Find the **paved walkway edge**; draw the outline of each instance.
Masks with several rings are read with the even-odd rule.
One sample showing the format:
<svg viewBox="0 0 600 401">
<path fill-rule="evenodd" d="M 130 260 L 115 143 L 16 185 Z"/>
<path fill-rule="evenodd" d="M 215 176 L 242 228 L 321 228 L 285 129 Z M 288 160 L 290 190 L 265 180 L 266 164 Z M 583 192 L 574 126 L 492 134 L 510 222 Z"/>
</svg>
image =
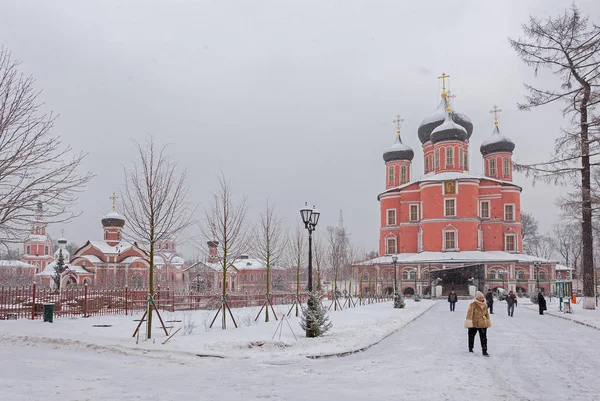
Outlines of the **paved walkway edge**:
<svg viewBox="0 0 600 401">
<path fill-rule="evenodd" d="M 405 327 L 420 317 L 435 305 L 436 302 L 431 302 L 429 307 L 425 309 L 420 313 L 413 318 L 390 332 L 378 340 L 361 348 L 352 350 L 339 352 L 330 354 L 308 355 L 307 354 L 306 358 L 313 359 L 323 359 L 340 357 L 344 357 L 358 353 L 363 352 L 376 345 Z"/>
</svg>

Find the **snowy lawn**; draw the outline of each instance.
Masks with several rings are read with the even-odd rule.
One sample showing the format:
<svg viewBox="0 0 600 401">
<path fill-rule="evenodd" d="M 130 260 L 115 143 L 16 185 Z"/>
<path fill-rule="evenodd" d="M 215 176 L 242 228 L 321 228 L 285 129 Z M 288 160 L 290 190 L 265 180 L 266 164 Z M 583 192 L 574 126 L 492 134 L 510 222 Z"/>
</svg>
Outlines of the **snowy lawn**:
<svg viewBox="0 0 600 401">
<path fill-rule="evenodd" d="M 264 310 L 258 321 L 254 320 L 260 307 L 232 309 L 233 314 L 240 328 L 235 329 L 228 315 L 227 330 L 220 329 L 220 315 L 211 330 L 209 326 L 216 311 L 160 312 L 170 333 L 183 327 L 166 345 L 162 344 L 167 338 L 156 315 L 153 320 L 153 340 L 145 342 L 145 322 L 142 328 L 139 343 L 132 336 L 142 313 L 131 316 L 103 316 L 87 318 L 56 318 L 52 324 L 39 321 L 21 320 L 0 322 L 0 344 L 21 343 L 31 344 L 42 343 L 63 346 L 70 344 L 90 345 L 132 352 L 165 351 L 169 353 L 181 353 L 230 358 L 251 358 L 284 359 L 305 356 L 317 356 L 351 352 L 373 345 L 418 317 L 434 305 L 434 301 L 425 300 L 418 302 L 407 300 L 405 309 L 394 309 L 392 302 L 376 303 L 333 312 L 333 308 L 328 312 L 333 328 L 321 338 L 306 338 L 293 311 L 288 320 L 290 325 L 284 320 L 282 329 L 272 338 L 281 321 L 264 322 Z M 275 310 L 279 318 L 290 310 L 290 305 L 276 305 Z M 185 326 L 194 326 L 189 334 L 183 334 Z"/>
<path fill-rule="evenodd" d="M 574 313 L 566 313 L 559 311 L 559 303 L 558 298 L 553 297 L 551 303 L 548 298 L 546 298 L 547 304 L 547 310 L 543 313 L 556 317 L 569 320 L 600 330 L 600 308 L 596 308 L 595 310 L 586 310 L 582 308 L 582 302 L 571 306 Z M 528 298 L 519 298 L 519 302 L 517 307 L 523 307 L 533 311 L 538 312 L 538 304 L 532 304 Z M 500 312 L 496 308 L 497 304 L 502 306 L 503 312 L 506 308 L 506 302 L 502 301 L 503 302 L 494 303 L 495 307 L 495 312 Z"/>
</svg>

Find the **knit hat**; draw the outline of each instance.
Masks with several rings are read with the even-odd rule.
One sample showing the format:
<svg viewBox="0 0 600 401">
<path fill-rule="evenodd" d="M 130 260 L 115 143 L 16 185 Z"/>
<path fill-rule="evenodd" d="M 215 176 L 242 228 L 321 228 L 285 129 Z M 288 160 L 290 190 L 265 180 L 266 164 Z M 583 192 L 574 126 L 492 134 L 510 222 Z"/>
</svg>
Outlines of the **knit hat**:
<svg viewBox="0 0 600 401">
<path fill-rule="evenodd" d="M 480 298 L 478 297 L 484 298 L 484 295 L 481 291 L 477 291 L 475 295 L 475 299 Z"/>
</svg>

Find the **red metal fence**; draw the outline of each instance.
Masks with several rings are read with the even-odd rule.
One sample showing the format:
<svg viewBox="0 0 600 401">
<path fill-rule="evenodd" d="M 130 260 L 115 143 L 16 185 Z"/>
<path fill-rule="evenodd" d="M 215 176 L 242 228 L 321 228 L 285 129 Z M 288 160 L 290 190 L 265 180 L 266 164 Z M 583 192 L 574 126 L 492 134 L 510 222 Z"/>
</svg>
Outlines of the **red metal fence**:
<svg viewBox="0 0 600 401">
<path fill-rule="evenodd" d="M 38 287 L 34 284 L 30 287 L 0 287 L 0 319 L 17 318 L 40 319 L 43 315 L 43 305 L 47 303 L 54 304 L 54 317 L 111 315 L 128 314 L 145 310 L 147 306 L 149 293 L 148 289 L 131 289 L 127 287 L 114 289 L 100 289 L 84 287 L 68 287 L 59 291 Z M 184 292 L 160 288 L 155 291 L 154 303 L 159 309 L 172 311 L 179 310 L 217 309 L 221 302 L 221 295 L 212 293 L 198 293 L 191 291 Z M 226 299 L 230 307 L 234 308 L 264 305 L 266 295 L 256 294 L 229 294 Z M 271 295 L 271 304 L 292 304 L 296 298 L 296 293 L 277 293 Z M 301 303 L 306 303 L 307 294 L 300 294 Z"/>
</svg>

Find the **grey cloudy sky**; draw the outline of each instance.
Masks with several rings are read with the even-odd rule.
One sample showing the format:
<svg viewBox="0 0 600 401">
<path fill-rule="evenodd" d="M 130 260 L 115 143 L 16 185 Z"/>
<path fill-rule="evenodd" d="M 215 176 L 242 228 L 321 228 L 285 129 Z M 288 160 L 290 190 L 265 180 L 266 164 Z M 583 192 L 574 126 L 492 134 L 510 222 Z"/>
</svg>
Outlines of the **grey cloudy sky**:
<svg viewBox="0 0 600 401">
<path fill-rule="evenodd" d="M 134 149 L 132 141 L 153 132 L 160 141 L 171 143 L 170 151 L 189 171 L 191 199 L 204 205 L 217 185 L 217 176 L 222 169 L 238 193 L 249 197 L 249 217 L 255 221 L 267 198 L 273 200 L 288 226 L 296 224 L 304 200 L 315 204 L 323 211 L 319 229 L 337 223 L 341 209 L 355 244 L 368 250 L 378 248 L 379 208 L 376 196 L 384 187 L 383 150 L 394 141 L 395 130 L 392 121 L 398 112 L 404 117 L 403 140 L 415 150 L 413 179 L 422 174 L 422 154 L 416 131 L 421 120 L 435 110 L 439 100 L 438 74 L 449 73 L 457 110 L 471 117 L 475 126 L 470 148 L 471 171 L 481 172 L 480 143 L 492 133 L 493 124 L 488 112 L 495 103 L 502 108 L 501 130 L 516 142 L 515 159 L 522 162 L 540 161 L 552 151 L 552 142 L 564 123 L 555 106 L 531 112 L 517 112 L 515 104 L 523 99 L 523 82 L 551 82 L 543 77 L 533 81 L 531 69 L 523 65 L 506 41 L 508 36 L 520 36 L 520 26 L 531 14 L 541 17 L 558 14 L 571 4 L 571 0 L 449 1 L 211 1 L 89 0 L 57 1 L 4 0 L 0 8 L 0 38 L 22 64 L 23 72 L 34 75 L 47 107 L 60 114 L 55 132 L 76 149 L 89 153 L 84 167 L 98 174 L 80 199 L 81 216 L 64 228 L 66 237 L 78 243 L 101 238 L 100 218 L 110 209 L 109 195 L 123 184 L 122 166 L 130 163 Z M 538 184 L 533 189 L 529 179 L 517 174 L 514 181 L 523 186 L 522 209 L 532 211 L 546 230 L 558 219 L 554 199 L 564 189 Z M 587 15 L 600 16 L 600 1 L 575 1 Z M 59 235 L 61 227 L 49 227 L 50 234 Z M 192 248 L 183 247 L 188 257 Z"/>
</svg>

